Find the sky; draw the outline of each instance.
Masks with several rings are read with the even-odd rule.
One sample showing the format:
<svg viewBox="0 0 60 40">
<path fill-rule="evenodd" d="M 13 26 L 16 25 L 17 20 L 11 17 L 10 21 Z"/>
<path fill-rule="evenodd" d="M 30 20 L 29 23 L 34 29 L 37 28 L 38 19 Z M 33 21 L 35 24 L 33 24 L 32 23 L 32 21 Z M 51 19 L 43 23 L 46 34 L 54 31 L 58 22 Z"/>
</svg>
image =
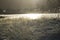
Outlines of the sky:
<svg viewBox="0 0 60 40">
<path fill-rule="evenodd" d="M 0 0 L 0 8 L 6 9 L 6 8 L 10 9 L 8 8 L 15 9 L 13 8 L 19 9 L 20 7 L 24 7 L 22 8 L 27 7 L 27 8 L 30 7 L 36 7 L 36 5 L 39 0 Z"/>
<path fill-rule="evenodd" d="M 53 12 L 54 10 L 54 13 L 58 8 L 59 6 L 60 8 L 60 1 L 58 0 L 53 0 L 55 1 L 51 0 L 0 0 L 0 9 L 15 9 L 15 10 L 23 8 L 39 8 L 43 10 L 53 10 L 50 12 Z M 56 9 L 56 10 L 55 10 L 55 9 Z"/>
<path fill-rule="evenodd" d="M 20 7 L 25 8 L 36 8 L 38 3 L 41 7 L 41 5 L 45 5 L 47 2 L 47 0 L 0 0 L 0 8 L 3 9 L 7 9 L 5 8 L 10 9 L 8 8 L 13 9 L 15 8 L 16 9 L 22 8 Z"/>
</svg>

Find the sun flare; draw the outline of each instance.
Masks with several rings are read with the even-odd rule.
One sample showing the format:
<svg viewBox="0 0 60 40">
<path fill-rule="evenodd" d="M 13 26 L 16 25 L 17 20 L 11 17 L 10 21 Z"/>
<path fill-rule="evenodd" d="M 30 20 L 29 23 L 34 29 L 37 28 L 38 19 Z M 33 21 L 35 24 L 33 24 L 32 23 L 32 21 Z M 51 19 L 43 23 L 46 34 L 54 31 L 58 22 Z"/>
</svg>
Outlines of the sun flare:
<svg viewBox="0 0 60 40">
<path fill-rule="evenodd" d="M 25 14 L 18 14 L 8 15 L 4 15 L 8 17 L 7 18 L 11 19 L 16 18 L 22 18 L 33 19 L 37 19 L 42 17 L 42 14 L 34 13 L 29 13 Z"/>
<path fill-rule="evenodd" d="M 22 17 L 30 19 L 37 19 L 43 15 L 39 14 L 24 14 L 20 16 L 22 16 Z"/>
<path fill-rule="evenodd" d="M 47 19 L 54 18 L 58 18 L 58 14 L 46 14 L 34 13 L 27 13 L 25 14 L 14 14 L 4 15 L 0 15 L 1 16 L 6 18 L 7 19 L 16 19 L 14 18 L 18 19 L 22 18 L 23 19 L 24 18 L 34 20 L 34 19 L 38 19 L 47 18 Z M 59 16 L 59 18 L 60 18 L 60 17 Z"/>
</svg>

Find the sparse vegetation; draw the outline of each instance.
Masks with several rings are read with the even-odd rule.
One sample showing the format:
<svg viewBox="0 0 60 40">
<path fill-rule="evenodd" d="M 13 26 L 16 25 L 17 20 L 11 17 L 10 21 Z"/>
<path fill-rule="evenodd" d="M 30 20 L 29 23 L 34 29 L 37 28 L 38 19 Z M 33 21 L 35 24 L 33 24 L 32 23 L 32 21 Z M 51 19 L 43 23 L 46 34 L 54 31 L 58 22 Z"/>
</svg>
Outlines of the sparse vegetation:
<svg viewBox="0 0 60 40">
<path fill-rule="evenodd" d="M 59 34 L 60 35 L 59 33 L 60 33 L 59 30 L 60 32 L 60 20 L 56 19 L 57 20 L 53 19 L 46 19 L 42 18 L 44 19 L 31 20 L 21 18 L 19 19 L 0 19 L 0 40 L 5 40 L 3 39 L 8 40 L 60 40 L 59 36 L 60 38 Z M 55 37 L 56 37 L 56 38 L 55 39 Z"/>
</svg>

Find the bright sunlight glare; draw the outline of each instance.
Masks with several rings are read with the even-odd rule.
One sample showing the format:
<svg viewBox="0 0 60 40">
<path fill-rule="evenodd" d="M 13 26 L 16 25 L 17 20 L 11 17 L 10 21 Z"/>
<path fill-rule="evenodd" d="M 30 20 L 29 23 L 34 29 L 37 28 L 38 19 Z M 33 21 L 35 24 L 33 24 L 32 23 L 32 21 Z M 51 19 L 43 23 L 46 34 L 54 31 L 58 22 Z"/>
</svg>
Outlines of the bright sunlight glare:
<svg viewBox="0 0 60 40">
<path fill-rule="evenodd" d="M 41 14 L 24 14 L 20 16 L 26 18 L 31 19 L 37 19 L 43 15 Z"/>
<path fill-rule="evenodd" d="M 42 17 L 42 14 L 36 13 L 29 13 L 25 14 L 16 14 L 4 15 L 2 16 L 8 16 L 6 17 L 10 19 L 17 18 L 21 18 L 32 19 L 37 19 Z"/>
<path fill-rule="evenodd" d="M 0 15 L 0 16 L 4 16 L 8 19 L 12 19 L 17 18 L 17 19 L 22 18 L 31 19 L 32 20 L 37 19 L 41 19 L 42 17 L 47 18 L 54 18 L 58 17 L 58 14 L 46 14 L 34 13 L 28 13 L 24 14 L 16 14 L 4 15 Z"/>
</svg>

